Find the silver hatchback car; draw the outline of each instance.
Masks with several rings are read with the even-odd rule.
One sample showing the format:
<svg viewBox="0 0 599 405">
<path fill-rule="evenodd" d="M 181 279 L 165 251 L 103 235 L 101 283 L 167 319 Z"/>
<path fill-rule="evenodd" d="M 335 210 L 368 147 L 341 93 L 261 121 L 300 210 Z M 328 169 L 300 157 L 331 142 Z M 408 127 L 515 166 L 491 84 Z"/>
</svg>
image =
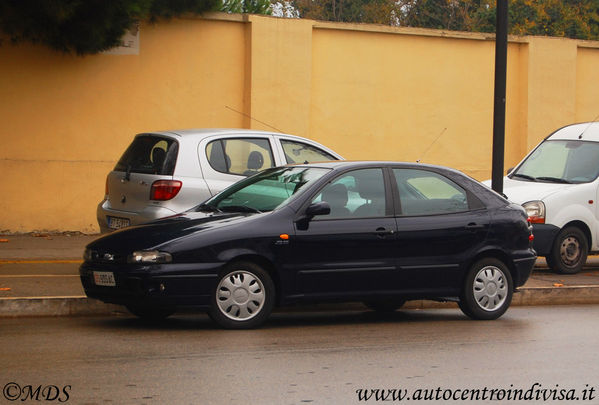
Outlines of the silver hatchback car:
<svg viewBox="0 0 599 405">
<path fill-rule="evenodd" d="M 234 183 L 263 169 L 286 164 L 343 159 L 337 153 L 313 141 L 293 135 L 261 131 L 234 129 L 200 129 L 167 131 L 138 134 L 107 177 L 105 196 L 97 209 L 97 218 L 102 233 L 168 216 L 182 212 L 200 203 Z"/>
</svg>

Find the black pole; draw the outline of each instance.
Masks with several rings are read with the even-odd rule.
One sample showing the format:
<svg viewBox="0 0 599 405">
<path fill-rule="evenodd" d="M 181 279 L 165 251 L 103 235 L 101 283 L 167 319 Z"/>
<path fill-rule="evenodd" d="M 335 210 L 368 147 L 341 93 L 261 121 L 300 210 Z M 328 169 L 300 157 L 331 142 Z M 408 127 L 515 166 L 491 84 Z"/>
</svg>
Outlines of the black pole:
<svg viewBox="0 0 599 405">
<path fill-rule="evenodd" d="M 505 117 L 506 95 L 507 46 L 508 14 L 508 0 L 497 0 L 496 32 L 495 67 L 494 111 L 493 135 L 492 172 L 492 189 L 499 193 L 503 193 L 504 148 L 505 150 Z"/>
</svg>

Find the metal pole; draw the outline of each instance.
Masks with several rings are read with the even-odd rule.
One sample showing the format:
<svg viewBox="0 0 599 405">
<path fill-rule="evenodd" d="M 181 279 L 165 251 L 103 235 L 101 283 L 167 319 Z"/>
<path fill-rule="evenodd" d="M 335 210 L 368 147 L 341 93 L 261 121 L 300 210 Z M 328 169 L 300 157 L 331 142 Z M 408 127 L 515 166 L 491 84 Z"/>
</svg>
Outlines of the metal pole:
<svg viewBox="0 0 599 405">
<path fill-rule="evenodd" d="M 506 95 L 507 46 L 508 16 L 508 0 L 497 0 L 496 31 L 495 66 L 494 112 L 493 133 L 492 176 L 492 189 L 499 193 L 503 193 L 504 148 L 505 150 L 505 117 Z"/>
</svg>

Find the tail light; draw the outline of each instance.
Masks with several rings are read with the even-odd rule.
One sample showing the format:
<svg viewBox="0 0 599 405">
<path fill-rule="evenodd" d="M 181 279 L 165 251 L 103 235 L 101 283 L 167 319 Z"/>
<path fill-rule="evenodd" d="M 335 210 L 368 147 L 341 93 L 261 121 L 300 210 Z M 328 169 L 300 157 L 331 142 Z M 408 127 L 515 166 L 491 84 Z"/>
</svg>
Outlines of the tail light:
<svg viewBox="0 0 599 405">
<path fill-rule="evenodd" d="M 106 197 L 109 193 L 109 178 L 107 175 L 105 185 L 105 195 Z"/>
<path fill-rule="evenodd" d="M 151 187 L 151 194 L 150 199 L 153 200 L 165 201 L 173 198 L 177 195 L 180 190 L 182 186 L 182 182 L 177 180 L 158 180 L 153 183 Z"/>
</svg>

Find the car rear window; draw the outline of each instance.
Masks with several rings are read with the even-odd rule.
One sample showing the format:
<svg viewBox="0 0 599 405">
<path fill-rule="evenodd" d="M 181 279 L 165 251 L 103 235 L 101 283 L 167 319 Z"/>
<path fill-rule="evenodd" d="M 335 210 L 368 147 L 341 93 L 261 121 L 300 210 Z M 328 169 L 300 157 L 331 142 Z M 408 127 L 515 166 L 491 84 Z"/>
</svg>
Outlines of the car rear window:
<svg viewBox="0 0 599 405">
<path fill-rule="evenodd" d="M 178 149 L 178 142 L 169 138 L 152 135 L 144 135 L 136 137 L 121 157 L 114 169 L 116 171 L 147 174 L 168 175 L 173 175 L 176 162 Z"/>
</svg>

